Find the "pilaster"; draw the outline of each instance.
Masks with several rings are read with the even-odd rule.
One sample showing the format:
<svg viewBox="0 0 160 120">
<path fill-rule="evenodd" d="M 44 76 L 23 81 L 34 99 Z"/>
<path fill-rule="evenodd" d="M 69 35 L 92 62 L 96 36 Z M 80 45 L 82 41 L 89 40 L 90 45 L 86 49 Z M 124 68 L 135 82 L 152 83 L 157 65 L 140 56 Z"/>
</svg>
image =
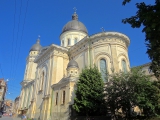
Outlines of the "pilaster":
<svg viewBox="0 0 160 120">
<path fill-rule="evenodd" d="M 57 59 L 58 57 L 57 56 L 53 56 L 53 67 L 52 76 L 51 85 L 55 83 L 56 81 L 56 77 L 57 73 L 56 75 L 57 71 Z"/>
<path fill-rule="evenodd" d="M 112 65 L 111 68 L 114 68 L 114 72 L 119 72 L 118 60 L 117 55 L 117 49 L 115 44 L 110 44 L 111 50 L 112 61 Z"/>
</svg>

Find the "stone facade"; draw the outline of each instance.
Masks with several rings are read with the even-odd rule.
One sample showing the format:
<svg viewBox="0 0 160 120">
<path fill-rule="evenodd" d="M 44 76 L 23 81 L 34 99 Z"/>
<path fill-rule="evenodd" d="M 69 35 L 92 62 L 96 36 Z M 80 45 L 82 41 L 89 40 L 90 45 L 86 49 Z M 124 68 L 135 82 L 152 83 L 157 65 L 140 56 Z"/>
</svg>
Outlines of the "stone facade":
<svg viewBox="0 0 160 120">
<path fill-rule="evenodd" d="M 157 81 L 157 79 L 151 69 L 150 70 L 151 63 L 148 63 L 138 66 L 135 67 L 140 67 L 145 74 L 149 76 L 150 76 L 151 80 L 153 81 Z M 134 66 L 133 68 L 135 68 Z"/>
<path fill-rule="evenodd" d="M 14 101 L 13 111 L 13 115 L 14 117 L 18 117 L 19 113 L 18 111 L 19 103 L 19 97 L 16 97 Z"/>
<path fill-rule="evenodd" d="M 14 102 L 11 100 L 6 99 L 4 102 L 5 106 L 4 109 L 5 107 L 4 113 L 9 115 L 9 114 L 13 113 L 14 106 Z"/>
<path fill-rule="evenodd" d="M 85 27 L 82 23 L 78 21 L 78 16 L 75 12 L 71 21 L 64 26 L 63 31 L 60 36 L 61 43 L 60 47 L 59 45 L 51 44 L 50 46 L 42 47 L 36 43 L 30 51 L 27 61 L 24 79 L 21 83 L 22 87 L 20 98 L 19 107 L 19 111 L 22 113 L 26 113 L 28 118 L 32 118 L 36 119 L 45 120 L 51 119 L 52 120 L 68 120 L 70 115 L 70 107 L 74 102 L 76 83 L 81 72 L 83 68 L 95 65 L 97 66 L 99 70 L 106 69 L 109 74 L 118 72 L 123 71 L 125 72 L 130 70 L 130 64 L 128 54 L 128 47 L 130 43 L 129 38 L 125 35 L 121 33 L 117 32 L 102 32 L 89 36 Z M 72 19 L 75 17 L 77 19 Z"/>
<path fill-rule="evenodd" d="M 5 97 L 6 89 L 6 81 L 5 83 L 4 79 L 1 78 L 0 81 L 0 112 L 4 111 L 3 110 Z"/>
</svg>

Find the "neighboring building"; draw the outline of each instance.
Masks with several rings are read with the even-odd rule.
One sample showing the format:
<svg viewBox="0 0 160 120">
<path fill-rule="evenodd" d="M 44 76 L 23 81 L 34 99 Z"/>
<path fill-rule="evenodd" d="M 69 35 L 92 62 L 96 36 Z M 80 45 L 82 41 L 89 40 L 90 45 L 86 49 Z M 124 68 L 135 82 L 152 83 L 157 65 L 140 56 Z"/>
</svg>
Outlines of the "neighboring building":
<svg viewBox="0 0 160 120">
<path fill-rule="evenodd" d="M 40 40 L 38 37 L 37 43 L 32 46 L 29 52 L 29 56 L 27 58 L 26 68 L 23 81 L 21 82 L 22 88 L 20 98 L 19 106 L 19 110 L 22 113 L 27 113 L 28 118 L 33 118 L 43 120 L 51 119 L 52 120 L 57 120 L 59 119 L 64 120 L 68 120 L 70 115 L 70 105 L 72 105 L 74 101 L 76 85 L 79 75 L 83 68 L 91 66 L 96 65 L 102 74 L 102 78 L 106 78 L 104 72 L 108 72 L 110 74 L 114 72 L 119 72 L 121 71 L 126 72 L 130 70 L 130 64 L 128 54 L 128 47 L 130 43 L 129 38 L 125 35 L 121 33 L 117 32 L 102 32 L 89 36 L 86 28 L 84 24 L 78 21 L 78 16 L 75 12 L 72 16 L 72 20 L 67 23 L 63 28 L 60 36 L 61 46 L 52 44 L 43 48 L 40 44 Z"/>
<path fill-rule="evenodd" d="M 138 66 L 142 68 L 142 69 L 145 73 L 145 74 L 150 76 L 152 80 L 157 80 L 157 79 L 154 74 L 150 68 L 151 63 L 148 63 Z"/>
<path fill-rule="evenodd" d="M 18 116 L 19 114 L 19 109 L 18 111 L 19 103 L 19 96 L 15 98 L 14 103 L 13 112 L 14 116 Z"/>
<path fill-rule="evenodd" d="M 14 103 L 12 100 L 6 100 L 4 101 L 5 107 L 5 112 L 4 110 L 5 114 L 6 114 L 10 115 L 8 114 L 13 113 Z"/>
<path fill-rule="evenodd" d="M 147 75 L 151 77 L 151 80 L 157 80 L 157 79 L 151 69 L 150 70 L 151 63 L 147 63 L 137 66 L 132 67 L 131 69 L 138 68 L 142 69 L 143 72 Z"/>
<path fill-rule="evenodd" d="M 3 111 L 4 102 L 6 90 L 6 83 L 2 77 L 0 80 L 0 111 Z"/>
</svg>

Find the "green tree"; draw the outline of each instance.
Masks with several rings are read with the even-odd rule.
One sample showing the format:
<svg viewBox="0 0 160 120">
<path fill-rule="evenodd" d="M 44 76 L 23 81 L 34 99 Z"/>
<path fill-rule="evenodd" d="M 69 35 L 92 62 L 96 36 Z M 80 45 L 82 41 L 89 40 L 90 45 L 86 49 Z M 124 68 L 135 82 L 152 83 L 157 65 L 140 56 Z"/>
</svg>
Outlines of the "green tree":
<svg viewBox="0 0 160 120">
<path fill-rule="evenodd" d="M 134 28 L 138 28 L 142 26 L 143 28 L 142 32 L 144 32 L 146 37 L 145 39 L 147 48 L 147 53 L 152 62 L 150 67 L 151 69 L 154 73 L 158 80 L 160 80 L 160 33 L 160 0 L 155 0 L 155 4 L 153 5 L 147 5 L 143 2 L 135 4 L 138 9 L 138 12 L 137 10 L 136 15 L 129 18 L 123 19 L 122 22 L 126 24 L 127 23 L 128 23 Z M 132 1 L 130 0 L 124 0 L 123 3 L 124 6 L 126 3 Z"/>
<path fill-rule="evenodd" d="M 93 69 L 92 67 L 83 69 L 81 74 L 80 75 L 79 80 L 77 84 L 76 97 L 74 99 L 74 103 L 73 107 L 79 116 L 98 116 L 103 115 L 106 113 L 103 111 L 107 110 L 105 108 L 104 91 L 104 84 L 100 73 L 96 67 L 94 65 Z"/>
<path fill-rule="evenodd" d="M 137 69 L 132 69 L 132 71 L 126 74 L 123 73 L 115 74 L 111 76 L 110 77 L 110 81 L 107 86 L 106 89 L 107 104 L 111 114 L 113 117 L 114 118 L 118 120 L 119 118 L 117 117 L 121 117 L 124 119 L 128 120 L 132 120 L 134 115 L 135 118 L 137 114 L 134 110 L 133 112 L 133 109 L 136 105 L 137 106 L 142 110 L 141 112 L 141 116 L 142 116 L 146 119 L 152 118 L 153 117 L 158 116 L 159 112 L 159 108 L 160 106 L 159 102 L 160 98 L 160 90 L 157 86 L 157 82 L 151 82 L 150 78 L 144 74 L 141 70 Z"/>
</svg>

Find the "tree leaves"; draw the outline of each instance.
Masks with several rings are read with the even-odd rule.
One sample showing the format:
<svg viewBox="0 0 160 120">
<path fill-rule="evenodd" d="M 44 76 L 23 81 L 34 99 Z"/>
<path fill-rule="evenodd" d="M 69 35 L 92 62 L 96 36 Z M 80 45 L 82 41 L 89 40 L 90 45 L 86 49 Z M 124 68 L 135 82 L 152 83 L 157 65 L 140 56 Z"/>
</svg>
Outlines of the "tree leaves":
<svg viewBox="0 0 160 120">
<path fill-rule="evenodd" d="M 128 23 L 130 24 L 132 28 L 138 28 L 142 26 L 143 27 L 142 32 L 144 32 L 146 37 L 145 40 L 147 43 L 147 53 L 152 62 L 151 64 L 151 68 L 158 80 L 160 80 L 160 47 L 159 43 L 160 36 L 159 31 L 160 33 L 160 2 L 159 0 L 155 0 L 155 5 L 146 5 L 144 2 L 140 3 L 136 3 L 136 7 L 138 8 L 138 11 L 137 11 L 135 16 L 130 16 L 132 17 L 124 19 L 121 21 L 125 24 Z M 127 2 L 130 2 L 130 0 L 124 0 L 123 3 L 124 6 Z"/>
<path fill-rule="evenodd" d="M 87 68 L 83 69 L 78 82 L 77 84 L 76 97 L 74 100 L 74 104 L 73 107 L 76 111 L 78 115 L 83 116 L 93 116 L 105 114 L 101 112 L 104 110 L 101 110 L 105 108 L 101 106 L 105 106 L 104 93 L 104 85 L 103 81 L 101 77 L 101 75 L 96 67 L 95 66 L 92 68 Z"/>
<path fill-rule="evenodd" d="M 118 115 L 125 118 L 125 119 L 129 119 L 131 120 L 131 116 L 135 115 L 134 111 L 131 112 L 130 109 L 136 107 L 134 106 L 138 106 L 141 110 L 143 110 L 142 114 L 147 118 L 154 117 L 152 116 L 156 116 L 159 114 L 160 100 L 160 90 L 157 86 L 160 84 L 155 81 L 153 82 L 152 83 L 149 77 L 147 76 L 138 68 L 138 70 L 136 69 L 132 69 L 131 72 L 127 73 L 128 74 L 121 73 L 113 75 L 110 77 L 110 81 L 107 86 L 106 89 L 107 95 L 106 93 L 107 99 L 107 104 L 110 109 L 111 114 L 116 118 Z"/>
<path fill-rule="evenodd" d="M 130 2 L 132 0 L 124 0 L 122 3 L 122 5 L 126 5 L 125 4 Z"/>
</svg>

